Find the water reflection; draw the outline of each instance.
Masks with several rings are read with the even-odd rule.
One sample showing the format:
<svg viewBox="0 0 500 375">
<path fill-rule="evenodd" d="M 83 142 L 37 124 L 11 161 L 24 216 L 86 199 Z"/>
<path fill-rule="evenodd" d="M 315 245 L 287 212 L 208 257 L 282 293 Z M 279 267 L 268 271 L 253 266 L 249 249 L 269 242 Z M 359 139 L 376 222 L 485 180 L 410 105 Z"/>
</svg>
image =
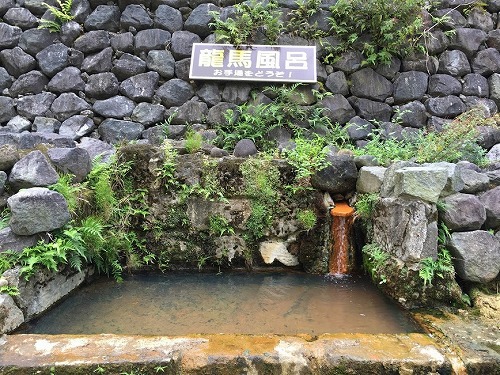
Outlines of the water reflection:
<svg viewBox="0 0 500 375">
<path fill-rule="evenodd" d="M 387 299 L 366 279 L 356 276 L 342 277 L 309 275 L 305 274 L 260 274 L 232 273 L 219 275 L 211 274 L 198 274 L 136 275 L 128 277 L 120 285 L 110 280 L 101 280 L 84 287 L 24 329 L 23 333 L 66 334 L 97 334 L 101 333 L 163 335 L 209 334 L 218 333 L 266 334 L 295 334 L 302 333 L 314 335 L 339 332 L 384 333 L 416 332 L 417 328 L 401 310 Z"/>
</svg>

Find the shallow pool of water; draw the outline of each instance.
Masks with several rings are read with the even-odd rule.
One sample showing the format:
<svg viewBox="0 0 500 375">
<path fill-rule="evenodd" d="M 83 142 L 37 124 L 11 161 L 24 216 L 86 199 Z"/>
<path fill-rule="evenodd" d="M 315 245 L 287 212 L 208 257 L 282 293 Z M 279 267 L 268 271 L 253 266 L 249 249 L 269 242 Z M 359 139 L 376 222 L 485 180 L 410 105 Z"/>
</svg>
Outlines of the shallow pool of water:
<svg viewBox="0 0 500 375">
<path fill-rule="evenodd" d="M 156 335 L 214 334 L 219 333 L 263 334 L 307 334 L 314 335 L 343 332 L 360 333 L 392 333 L 415 332 L 420 331 L 406 313 L 379 292 L 368 279 L 356 276 L 340 278 L 305 274 L 255 273 L 201 274 L 153 274 L 129 276 L 120 284 L 108 279 L 99 280 L 81 288 L 58 305 L 25 327 L 20 333 L 63 334 L 98 334 L 102 333 Z"/>
</svg>

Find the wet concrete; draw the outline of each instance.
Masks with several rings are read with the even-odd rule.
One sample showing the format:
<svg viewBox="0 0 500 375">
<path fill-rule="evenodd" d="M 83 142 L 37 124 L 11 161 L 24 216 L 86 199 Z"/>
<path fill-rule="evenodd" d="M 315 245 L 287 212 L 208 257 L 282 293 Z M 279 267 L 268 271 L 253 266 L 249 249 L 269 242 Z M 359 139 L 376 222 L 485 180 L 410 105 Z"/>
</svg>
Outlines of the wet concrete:
<svg viewBox="0 0 500 375">
<path fill-rule="evenodd" d="M 432 315 L 420 313 L 415 315 L 430 333 L 388 334 L 330 334 L 317 336 L 301 335 L 291 336 L 269 335 L 191 335 L 183 337 L 108 335 L 4 335 L 0 341 L 0 374 L 132 374 L 229 374 L 409 374 L 476 374 L 495 375 L 500 374 L 499 331 L 495 324 L 489 325 L 477 319 L 449 314 Z"/>
<path fill-rule="evenodd" d="M 56 336 L 38 335 L 15 335 L 2 337 L 0 360 L 2 374 L 45 374 L 91 374 L 97 371 L 107 374 L 118 374 L 132 368 L 135 374 L 152 374 L 156 370 L 171 374 L 340 374 L 428 373 L 432 372 L 451 373 L 451 364 L 433 340 L 423 334 L 378 335 L 356 334 L 335 334 L 316 337 L 222 335 L 192 336 L 179 338 L 171 337 L 99 335 L 84 336 L 60 335 Z"/>
</svg>

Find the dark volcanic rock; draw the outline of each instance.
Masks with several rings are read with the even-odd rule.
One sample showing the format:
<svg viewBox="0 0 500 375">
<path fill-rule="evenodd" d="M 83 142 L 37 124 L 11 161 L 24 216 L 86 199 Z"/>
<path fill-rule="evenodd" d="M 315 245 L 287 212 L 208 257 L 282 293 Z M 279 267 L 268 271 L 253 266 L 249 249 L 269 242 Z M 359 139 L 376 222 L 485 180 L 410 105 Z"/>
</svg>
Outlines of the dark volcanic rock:
<svg viewBox="0 0 500 375">
<path fill-rule="evenodd" d="M 86 19 L 84 25 L 85 29 L 89 31 L 105 30 L 111 32 L 118 32 L 120 29 L 120 15 L 121 15 L 119 7 L 114 5 L 98 5 L 95 9 Z"/>
<path fill-rule="evenodd" d="M 103 141 L 114 144 L 124 141 L 138 140 L 144 130 L 144 125 L 135 122 L 113 119 L 105 119 L 100 125 L 98 129 L 100 135 Z"/>
<path fill-rule="evenodd" d="M 96 101 L 93 106 L 93 110 L 98 114 L 106 118 L 110 117 L 113 118 L 122 118 L 127 117 L 131 115 L 135 107 L 135 103 L 127 97 L 117 95 L 107 99 L 101 100 Z"/>
</svg>

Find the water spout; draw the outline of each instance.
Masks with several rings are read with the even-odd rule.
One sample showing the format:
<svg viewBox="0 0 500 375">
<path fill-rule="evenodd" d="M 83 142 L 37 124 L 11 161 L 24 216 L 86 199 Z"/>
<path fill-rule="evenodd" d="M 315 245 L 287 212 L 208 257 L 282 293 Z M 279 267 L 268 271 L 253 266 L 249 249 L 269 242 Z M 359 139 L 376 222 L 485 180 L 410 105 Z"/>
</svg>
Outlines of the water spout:
<svg viewBox="0 0 500 375">
<path fill-rule="evenodd" d="M 352 269 L 351 232 L 353 220 L 354 209 L 345 202 L 336 202 L 335 207 L 330 210 L 332 216 L 331 239 L 329 265 L 329 273 L 335 275 L 347 275 Z"/>
</svg>

